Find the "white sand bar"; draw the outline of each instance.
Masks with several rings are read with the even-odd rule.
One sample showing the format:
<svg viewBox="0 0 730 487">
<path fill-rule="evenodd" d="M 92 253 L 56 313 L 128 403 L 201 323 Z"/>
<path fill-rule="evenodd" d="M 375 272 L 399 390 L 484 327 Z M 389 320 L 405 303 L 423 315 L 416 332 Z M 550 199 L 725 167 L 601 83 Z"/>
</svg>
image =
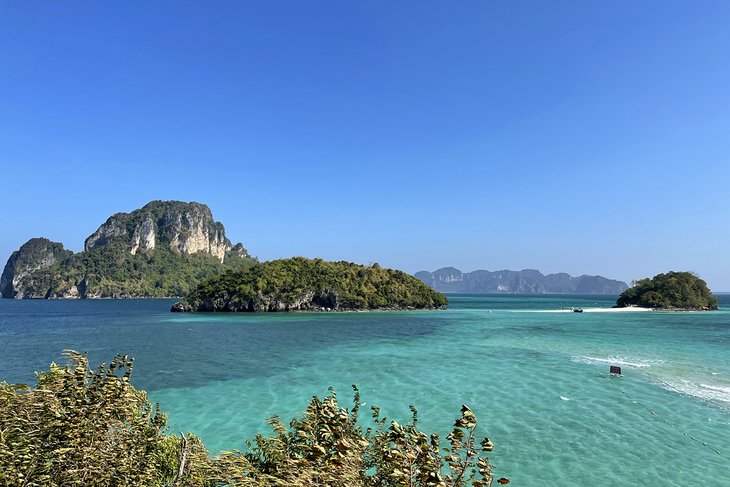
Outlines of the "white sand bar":
<svg viewBox="0 0 730 487">
<path fill-rule="evenodd" d="M 653 311 L 653 309 L 649 308 L 633 306 L 618 308 L 581 308 L 584 313 L 614 313 L 637 312 L 644 312 Z M 528 312 L 553 313 L 569 313 L 574 312 L 572 309 L 568 308 L 567 309 L 551 310 L 524 310 Z"/>
</svg>

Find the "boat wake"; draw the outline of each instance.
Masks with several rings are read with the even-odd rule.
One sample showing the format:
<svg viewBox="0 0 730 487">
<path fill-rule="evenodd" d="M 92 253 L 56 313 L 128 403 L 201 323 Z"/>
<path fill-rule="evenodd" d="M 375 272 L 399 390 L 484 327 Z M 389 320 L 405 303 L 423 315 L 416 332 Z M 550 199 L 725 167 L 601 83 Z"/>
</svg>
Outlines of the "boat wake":
<svg viewBox="0 0 730 487">
<path fill-rule="evenodd" d="M 665 367 L 658 367 L 665 364 L 664 360 L 656 359 L 647 359 L 629 358 L 617 356 L 598 357 L 590 356 L 574 356 L 570 358 L 573 362 L 598 366 L 618 365 L 627 368 L 634 368 L 638 370 L 646 370 L 646 376 L 664 389 L 677 393 L 686 395 L 725 406 L 730 406 L 730 386 L 726 383 L 714 383 L 719 373 L 710 371 L 710 375 L 702 375 L 697 377 L 687 376 L 683 378 L 672 373 Z M 651 373 L 647 369 L 652 367 L 657 367 Z"/>
<path fill-rule="evenodd" d="M 570 358 L 573 362 L 595 365 L 615 365 L 627 367 L 641 368 L 645 368 L 663 364 L 664 360 L 650 359 L 639 359 L 629 358 L 629 359 L 617 356 L 600 357 L 582 356 L 574 356 Z"/>
<path fill-rule="evenodd" d="M 669 390 L 683 394 L 699 398 L 710 402 L 721 403 L 726 406 L 730 406 L 730 386 L 701 383 L 696 383 L 685 380 L 674 381 L 674 380 L 660 382 Z"/>
</svg>

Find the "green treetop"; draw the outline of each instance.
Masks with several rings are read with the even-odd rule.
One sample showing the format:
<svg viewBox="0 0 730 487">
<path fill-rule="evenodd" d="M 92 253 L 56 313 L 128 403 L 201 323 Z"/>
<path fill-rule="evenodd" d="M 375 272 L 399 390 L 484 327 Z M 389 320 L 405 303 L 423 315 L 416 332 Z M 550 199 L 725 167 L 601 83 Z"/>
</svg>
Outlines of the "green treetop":
<svg viewBox="0 0 730 487">
<path fill-rule="evenodd" d="M 428 309 L 441 307 L 447 304 L 446 297 L 432 289 L 417 279 L 401 271 L 383 268 L 378 265 L 366 266 L 345 262 L 328 262 L 321 259 L 311 259 L 296 257 L 255 264 L 239 271 L 230 271 L 201 283 L 196 289 L 173 307 L 173 311 L 281 311 L 306 310 Z"/>
<path fill-rule="evenodd" d="M 634 286 L 621 294 L 617 301 L 617 307 L 638 306 L 662 309 L 712 310 L 717 308 L 717 299 L 710 291 L 705 281 L 693 273 L 689 272 L 677 272 L 671 271 L 664 274 L 659 274 L 650 279 L 648 278 L 637 281 Z"/>
</svg>

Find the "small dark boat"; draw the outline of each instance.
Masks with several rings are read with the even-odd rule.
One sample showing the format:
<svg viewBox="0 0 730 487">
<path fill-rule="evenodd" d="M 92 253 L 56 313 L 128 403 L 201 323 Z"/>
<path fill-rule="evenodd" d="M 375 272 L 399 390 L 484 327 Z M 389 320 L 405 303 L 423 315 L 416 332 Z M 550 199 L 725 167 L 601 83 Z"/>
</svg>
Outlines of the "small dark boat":
<svg viewBox="0 0 730 487">
<path fill-rule="evenodd" d="M 583 311 L 582 309 L 578 308 L 573 308 L 573 312 L 580 313 L 584 312 Z"/>
</svg>

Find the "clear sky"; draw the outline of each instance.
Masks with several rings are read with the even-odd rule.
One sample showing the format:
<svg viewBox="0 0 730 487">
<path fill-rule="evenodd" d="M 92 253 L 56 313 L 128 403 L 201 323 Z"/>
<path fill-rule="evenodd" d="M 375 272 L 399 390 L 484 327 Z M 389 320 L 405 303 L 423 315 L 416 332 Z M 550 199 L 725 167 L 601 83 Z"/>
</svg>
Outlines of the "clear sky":
<svg viewBox="0 0 730 487">
<path fill-rule="evenodd" d="M 669 270 L 695 270 L 717 291 L 730 291 L 730 3 L 726 1 L 379 1 L 160 1 L 34 2 L 0 0 L 0 260 L 33 236 L 46 236 L 78 252 L 85 237 L 114 212 L 133 210 L 156 198 L 206 202 L 233 241 L 240 241 L 261 260 L 298 255 L 385 265 L 413 272 L 452 265 L 464 271 L 535 268 L 547 273 L 598 274 L 627 281 Z"/>
</svg>

